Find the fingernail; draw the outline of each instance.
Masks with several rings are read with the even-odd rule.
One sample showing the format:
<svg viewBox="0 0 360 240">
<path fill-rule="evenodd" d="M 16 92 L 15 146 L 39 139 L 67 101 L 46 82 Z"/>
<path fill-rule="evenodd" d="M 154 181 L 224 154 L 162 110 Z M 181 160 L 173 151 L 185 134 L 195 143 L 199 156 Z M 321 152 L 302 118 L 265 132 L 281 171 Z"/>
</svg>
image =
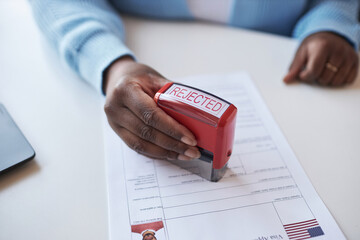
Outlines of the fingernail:
<svg viewBox="0 0 360 240">
<path fill-rule="evenodd" d="M 177 160 L 177 158 L 171 157 L 167 157 L 167 160 L 174 161 L 172 160 Z"/>
<path fill-rule="evenodd" d="M 288 83 L 292 83 L 293 81 L 293 79 L 285 78 L 284 77 L 283 82 L 284 82 L 288 84 Z"/>
<path fill-rule="evenodd" d="M 198 150 L 191 149 L 187 149 L 184 153 L 184 155 L 185 155 L 191 158 L 196 159 L 194 158 L 199 158 L 201 154 L 200 153 Z"/>
<path fill-rule="evenodd" d="M 194 140 L 186 136 L 183 136 L 181 139 L 182 142 L 188 145 L 192 146 L 196 146 L 197 143 L 196 140 Z"/>
<path fill-rule="evenodd" d="M 187 161 L 192 160 L 192 159 L 184 155 L 180 154 L 178 156 L 178 160 Z"/>
</svg>

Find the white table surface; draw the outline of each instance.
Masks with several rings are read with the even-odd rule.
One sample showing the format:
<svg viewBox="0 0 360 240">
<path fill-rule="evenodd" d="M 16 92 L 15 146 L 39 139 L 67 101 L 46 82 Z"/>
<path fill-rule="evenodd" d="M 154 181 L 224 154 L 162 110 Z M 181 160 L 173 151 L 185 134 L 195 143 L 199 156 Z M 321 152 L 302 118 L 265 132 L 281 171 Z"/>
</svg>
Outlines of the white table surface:
<svg viewBox="0 0 360 240">
<path fill-rule="evenodd" d="M 19 168 L 0 176 L 0 238 L 5 240 L 20 239 L 54 240 L 59 239 L 108 239 L 107 193 L 101 119 L 103 98 L 60 64 L 56 57 L 44 40 L 33 20 L 28 3 L 24 0 L 0 0 L 0 101 L 4 104 L 37 152 L 35 160 Z M 281 80 L 296 49 L 296 41 L 283 37 L 203 23 L 165 22 L 144 20 L 125 17 L 129 47 L 133 49 L 139 60 L 152 66 L 168 78 L 207 73 L 222 73 L 244 70 L 249 72 L 317 191 L 345 234 L 350 239 L 360 239 L 360 174 L 360 78 L 353 86 L 337 89 L 321 88 L 302 84 L 284 85 Z"/>
</svg>

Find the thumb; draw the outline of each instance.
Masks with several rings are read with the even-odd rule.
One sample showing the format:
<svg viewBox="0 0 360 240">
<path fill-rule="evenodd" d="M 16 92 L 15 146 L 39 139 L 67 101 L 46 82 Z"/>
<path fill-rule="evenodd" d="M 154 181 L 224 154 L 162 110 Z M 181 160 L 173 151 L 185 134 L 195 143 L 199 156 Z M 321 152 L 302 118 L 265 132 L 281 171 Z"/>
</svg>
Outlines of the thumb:
<svg viewBox="0 0 360 240">
<path fill-rule="evenodd" d="M 290 66 L 289 71 L 283 80 L 286 83 L 291 83 L 295 81 L 299 74 L 303 69 L 303 68 L 305 65 L 306 61 L 306 57 L 302 50 L 296 54 L 292 63 Z"/>
<path fill-rule="evenodd" d="M 165 85 L 171 81 L 165 78 L 161 75 L 157 76 L 156 74 L 156 76 L 152 76 L 152 81 L 150 86 L 147 86 L 147 88 L 143 88 L 146 93 L 153 98 L 158 91 Z"/>
</svg>

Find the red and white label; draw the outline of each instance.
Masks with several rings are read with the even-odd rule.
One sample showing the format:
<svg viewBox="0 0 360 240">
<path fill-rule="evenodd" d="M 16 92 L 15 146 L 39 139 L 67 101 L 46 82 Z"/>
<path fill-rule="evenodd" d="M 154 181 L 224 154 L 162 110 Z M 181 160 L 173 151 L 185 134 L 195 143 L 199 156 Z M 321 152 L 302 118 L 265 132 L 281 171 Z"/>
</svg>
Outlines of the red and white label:
<svg viewBox="0 0 360 240">
<path fill-rule="evenodd" d="M 168 98 L 179 101 L 197 108 L 218 117 L 219 119 L 229 106 L 229 104 L 220 99 L 208 94 L 201 91 L 177 84 L 173 84 L 165 93 L 160 95 L 159 99 L 162 99 L 163 94 L 166 94 L 166 98 Z"/>
</svg>

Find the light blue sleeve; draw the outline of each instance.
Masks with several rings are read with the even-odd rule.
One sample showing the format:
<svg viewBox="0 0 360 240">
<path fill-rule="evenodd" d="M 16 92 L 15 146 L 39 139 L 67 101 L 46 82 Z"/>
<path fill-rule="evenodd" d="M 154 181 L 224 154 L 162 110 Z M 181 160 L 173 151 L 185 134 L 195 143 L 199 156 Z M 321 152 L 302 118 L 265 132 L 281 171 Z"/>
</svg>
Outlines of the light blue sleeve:
<svg viewBox="0 0 360 240">
<path fill-rule="evenodd" d="M 102 93 L 102 80 L 103 72 L 113 61 L 122 56 L 129 55 L 133 56 L 132 52 L 124 45 L 124 30 L 121 20 L 115 11 L 106 0 L 30 0 L 31 5 L 37 22 L 40 28 L 57 51 L 61 58 L 65 62 L 79 75 Z"/>
<path fill-rule="evenodd" d="M 293 36 L 301 40 L 316 32 L 325 31 L 330 31 L 338 34 L 346 38 L 355 48 L 357 50 L 359 49 L 360 33 L 360 26 L 358 22 L 359 2 L 358 0 L 314 0 L 310 2 L 309 8 L 305 15 L 300 18 L 293 31 Z"/>
</svg>

